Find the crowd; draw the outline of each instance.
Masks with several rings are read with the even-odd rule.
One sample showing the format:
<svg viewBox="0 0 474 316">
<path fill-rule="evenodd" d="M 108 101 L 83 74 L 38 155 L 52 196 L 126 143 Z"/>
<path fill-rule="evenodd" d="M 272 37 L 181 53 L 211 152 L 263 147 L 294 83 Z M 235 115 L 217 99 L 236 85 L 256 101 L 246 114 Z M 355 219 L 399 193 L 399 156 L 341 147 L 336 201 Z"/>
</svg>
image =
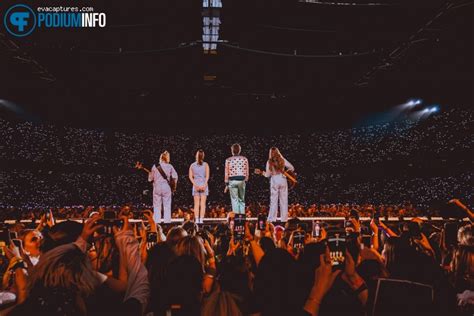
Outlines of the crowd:
<svg viewBox="0 0 474 316">
<path fill-rule="evenodd" d="M 388 204 L 402 206 L 408 201 L 424 212 L 435 199 L 446 200 L 453 196 L 460 197 L 472 206 L 471 173 L 472 133 L 473 111 L 452 109 L 419 121 L 404 120 L 344 130 L 314 132 L 309 134 L 268 136 L 223 135 L 201 136 L 163 136 L 155 133 L 73 128 L 23 122 L 0 121 L 1 148 L 0 153 L 0 207 L 40 208 L 69 206 L 83 204 L 94 205 L 151 204 L 151 186 L 144 175 L 132 167 L 140 160 L 148 167 L 157 162 L 160 153 L 165 150 L 171 151 L 171 161 L 179 175 L 177 192 L 173 198 L 174 211 L 192 204 L 191 185 L 188 179 L 188 169 L 198 148 L 203 148 L 210 167 L 209 195 L 208 202 L 215 204 L 229 201 L 223 190 L 223 164 L 232 143 L 239 142 L 242 146 L 242 152 L 249 160 L 251 169 L 264 167 L 270 146 L 277 145 L 285 157 L 295 165 L 299 184 L 290 194 L 290 202 L 302 204 L 308 210 L 312 204 L 348 203 L 353 204 Z M 268 204 L 269 196 L 268 181 L 256 175 L 250 178 L 247 189 L 247 202 Z"/>
<path fill-rule="evenodd" d="M 5 315 L 123 315 L 174 316 L 213 315 L 217 316 L 360 315 L 382 316 L 401 315 L 471 315 L 474 311 L 474 228 L 471 223 L 454 219 L 437 224 L 417 218 L 390 224 L 375 216 L 370 222 L 362 222 L 358 210 L 339 207 L 346 217 L 342 226 L 319 222 L 308 225 L 297 218 L 290 219 L 283 227 L 267 222 L 238 222 L 231 212 L 226 222 L 215 225 L 196 225 L 191 218 L 182 224 L 161 226 L 154 222 L 150 212 L 137 212 L 126 206 L 115 212 L 105 208 L 86 208 L 82 212 L 86 222 L 66 221 L 57 223 L 53 212 L 43 214 L 38 224 L 14 223 L 0 228 L 0 271 L 2 275 L 2 290 L 0 294 L 0 314 Z M 474 215 L 460 200 L 452 200 L 453 204 L 472 222 Z"/>
<path fill-rule="evenodd" d="M 298 203 L 289 205 L 288 214 L 290 218 L 297 217 L 343 217 L 352 209 L 357 210 L 361 217 L 370 217 L 374 212 L 378 212 L 382 217 L 395 217 L 399 218 L 408 217 L 414 217 L 422 215 L 433 217 L 443 216 L 443 204 L 436 205 L 432 211 L 423 210 L 419 209 L 408 203 L 401 205 L 394 205 L 382 204 L 378 205 L 366 204 L 362 205 L 352 204 L 314 204 L 306 206 Z M 77 205 L 76 206 L 51 208 L 31 208 L 27 209 L 15 207 L 2 208 L 0 214 L 0 221 L 11 220 L 27 220 L 38 221 L 41 216 L 47 211 L 51 211 L 55 218 L 62 220 L 69 219 L 81 219 L 86 217 L 92 210 L 99 210 L 107 208 L 117 210 L 126 206 L 137 212 L 147 210 L 153 210 L 152 205 L 142 205 L 138 206 L 130 205 L 101 206 L 97 207 L 93 206 Z M 230 207 L 220 204 L 212 203 L 206 211 L 205 217 L 209 219 L 222 219 L 227 218 L 230 212 Z M 268 215 L 269 208 L 267 204 L 259 203 L 249 203 L 246 207 L 246 216 L 255 218 L 260 214 L 264 214 Z M 194 214 L 193 207 L 178 207 L 172 213 L 172 219 L 187 219 Z"/>
</svg>

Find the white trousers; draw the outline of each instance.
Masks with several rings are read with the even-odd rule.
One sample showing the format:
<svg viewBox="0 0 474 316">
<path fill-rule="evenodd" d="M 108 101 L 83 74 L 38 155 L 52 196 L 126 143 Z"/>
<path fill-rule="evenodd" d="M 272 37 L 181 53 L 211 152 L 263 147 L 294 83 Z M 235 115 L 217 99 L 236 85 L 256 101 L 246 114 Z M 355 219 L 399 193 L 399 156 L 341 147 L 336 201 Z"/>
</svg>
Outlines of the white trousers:
<svg viewBox="0 0 474 316">
<path fill-rule="evenodd" d="M 277 218 L 278 205 L 279 203 L 280 209 L 281 222 L 286 222 L 288 218 L 288 186 L 286 176 L 285 178 L 282 174 L 272 175 L 270 182 L 270 207 L 268 219 L 269 222 L 275 222 Z"/>
<path fill-rule="evenodd" d="M 155 184 L 154 183 L 153 198 L 153 218 L 156 223 L 161 223 L 161 214 L 163 208 L 164 210 L 164 223 L 171 223 L 171 211 L 172 195 L 170 187 L 167 182 L 160 182 Z"/>
</svg>

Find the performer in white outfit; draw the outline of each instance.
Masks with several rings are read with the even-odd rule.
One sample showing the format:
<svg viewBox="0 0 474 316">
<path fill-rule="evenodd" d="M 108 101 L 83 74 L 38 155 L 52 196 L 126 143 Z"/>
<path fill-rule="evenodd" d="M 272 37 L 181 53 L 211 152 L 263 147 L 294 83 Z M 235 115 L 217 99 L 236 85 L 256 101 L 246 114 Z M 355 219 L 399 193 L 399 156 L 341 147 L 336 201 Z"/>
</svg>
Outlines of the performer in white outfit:
<svg viewBox="0 0 474 316">
<path fill-rule="evenodd" d="M 270 208 L 268 218 L 268 222 L 276 222 L 279 203 L 280 208 L 281 222 L 286 222 L 288 218 L 288 185 L 287 180 L 284 174 L 285 168 L 291 171 L 295 171 L 293 165 L 287 161 L 276 147 L 272 147 L 269 152 L 269 158 L 266 165 L 266 170 L 264 173 L 264 177 L 270 177 L 270 190 L 271 194 L 270 199 Z"/>
<path fill-rule="evenodd" d="M 203 219 L 205 215 L 206 200 L 208 195 L 208 182 L 210 174 L 209 166 L 204 160 L 204 151 L 200 149 L 196 154 L 196 161 L 190 165 L 189 172 L 189 178 L 193 186 L 192 190 L 192 194 L 194 198 L 194 205 L 195 223 L 203 224 Z"/>
<path fill-rule="evenodd" d="M 172 192 L 169 181 L 173 178 L 177 182 L 178 176 L 174 168 L 170 163 L 170 153 L 166 151 L 160 155 L 160 161 L 159 165 L 166 176 L 166 179 L 161 173 L 158 167 L 154 164 L 148 175 L 148 181 L 153 182 L 153 208 L 154 212 L 153 217 L 156 223 L 161 223 L 161 215 L 162 207 L 164 210 L 164 223 L 171 223 L 171 214 Z"/>
</svg>

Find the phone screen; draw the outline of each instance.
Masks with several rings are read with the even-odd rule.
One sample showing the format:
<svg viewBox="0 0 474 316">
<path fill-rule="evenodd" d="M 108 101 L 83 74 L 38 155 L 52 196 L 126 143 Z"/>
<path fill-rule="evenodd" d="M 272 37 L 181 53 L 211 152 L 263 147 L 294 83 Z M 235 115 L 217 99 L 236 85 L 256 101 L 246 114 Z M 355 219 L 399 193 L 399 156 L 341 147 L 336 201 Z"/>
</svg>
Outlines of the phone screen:
<svg viewBox="0 0 474 316">
<path fill-rule="evenodd" d="M 147 232 L 147 242 L 149 242 L 156 243 L 157 241 L 157 233 L 155 232 Z"/>
<path fill-rule="evenodd" d="M 293 234 L 293 249 L 294 253 L 298 253 L 299 252 L 304 248 L 305 232 L 301 231 L 295 231 Z"/>
<path fill-rule="evenodd" d="M 115 219 L 116 215 L 114 211 L 104 211 L 103 218 L 106 220 L 111 220 Z"/>
<path fill-rule="evenodd" d="M 317 238 L 321 236 L 321 226 L 319 221 L 313 221 L 313 225 L 312 236 L 316 238 Z"/>
<path fill-rule="evenodd" d="M 330 256 L 332 265 L 334 266 L 343 264 L 345 259 L 345 248 L 346 250 L 345 238 L 340 238 L 337 236 L 334 238 L 329 238 L 328 240 L 328 244 L 330 251 Z"/>
<path fill-rule="evenodd" d="M 234 241 L 240 240 L 244 240 L 243 239 L 245 232 L 245 223 L 246 217 L 245 219 L 245 214 L 236 214 L 234 220 L 233 231 Z"/>
<path fill-rule="evenodd" d="M 258 229 L 262 231 L 265 230 L 266 226 L 266 216 L 263 214 L 259 214 L 258 217 Z"/>
</svg>

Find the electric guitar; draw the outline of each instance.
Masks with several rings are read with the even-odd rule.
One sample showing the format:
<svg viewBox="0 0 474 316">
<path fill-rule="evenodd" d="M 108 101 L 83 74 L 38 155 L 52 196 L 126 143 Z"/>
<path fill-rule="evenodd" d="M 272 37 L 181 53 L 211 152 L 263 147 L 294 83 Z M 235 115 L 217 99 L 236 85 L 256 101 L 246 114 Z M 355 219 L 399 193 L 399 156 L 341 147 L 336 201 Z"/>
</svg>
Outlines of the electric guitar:
<svg viewBox="0 0 474 316">
<path fill-rule="evenodd" d="M 177 188 L 177 183 L 175 178 L 170 177 L 170 179 L 165 175 L 163 170 L 158 166 L 158 170 L 162 176 L 168 183 L 173 194 L 175 193 Z M 149 169 L 145 168 L 141 162 L 136 162 L 135 167 L 135 168 L 139 170 L 143 170 L 150 174 L 151 171 Z"/>
<path fill-rule="evenodd" d="M 282 173 L 287 179 L 289 184 L 289 188 L 292 189 L 295 187 L 298 182 L 296 177 L 296 173 L 293 171 L 291 171 L 286 169 L 282 171 Z M 255 169 L 254 172 L 255 174 L 264 176 L 264 174 L 265 172 L 260 169 Z"/>
</svg>

